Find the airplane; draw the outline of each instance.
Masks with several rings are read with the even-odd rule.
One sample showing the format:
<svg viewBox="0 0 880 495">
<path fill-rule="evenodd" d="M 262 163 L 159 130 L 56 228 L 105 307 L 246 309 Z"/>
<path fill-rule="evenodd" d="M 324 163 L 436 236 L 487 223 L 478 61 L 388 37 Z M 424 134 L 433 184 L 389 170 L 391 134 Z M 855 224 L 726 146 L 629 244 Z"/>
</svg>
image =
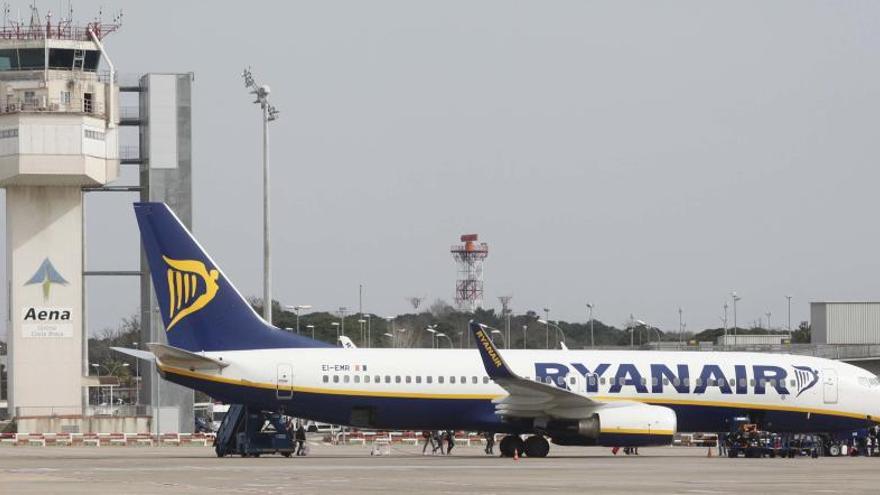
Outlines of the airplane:
<svg viewBox="0 0 880 495">
<path fill-rule="evenodd" d="M 154 362 L 163 378 L 227 402 L 261 408 L 326 423 L 385 430 L 460 430 L 502 433 L 501 455 L 547 456 L 551 442 L 558 445 L 643 446 L 671 444 L 675 432 L 729 432 L 736 418 L 747 417 L 763 429 L 778 432 L 848 432 L 880 423 L 880 378 L 847 363 L 806 356 L 761 353 L 603 350 L 499 350 L 492 341 L 489 327 L 473 321 L 469 325 L 477 349 L 412 349 L 342 348 L 278 329 L 264 322 L 165 203 L 141 203 L 133 205 L 166 331 L 167 343 L 147 343 L 149 351 L 115 348 L 121 352 Z"/>
</svg>

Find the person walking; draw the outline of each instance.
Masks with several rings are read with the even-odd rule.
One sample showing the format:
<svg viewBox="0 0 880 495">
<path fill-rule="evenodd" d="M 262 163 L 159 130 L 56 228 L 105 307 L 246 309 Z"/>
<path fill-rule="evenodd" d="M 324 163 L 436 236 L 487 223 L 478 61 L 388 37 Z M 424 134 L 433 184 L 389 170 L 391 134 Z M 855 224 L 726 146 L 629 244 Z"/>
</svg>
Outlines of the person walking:
<svg viewBox="0 0 880 495">
<path fill-rule="evenodd" d="M 432 448 L 432 454 L 436 450 L 434 445 L 433 434 L 429 431 L 422 431 L 422 435 L 424 442 L 422 454 L 427 455 L 427 450 L 429 443 Z"/>
<path fill-rule="evenodd" d="M 305 446 L 306 434 L 305 429 L 301 420 L 298 424 L 295 434 L 295 438 L 296 450 L 295 455 L 300 456 L 305 456 Z"/>
<path fill-rule="evenodd" d="M 447 445 L 446 455 L 450 455 L 452 450 L 455 445 L 454 435 L 454 431 L 446 430 L 445 434 Z"/>
<path fill-rule="evenodd" d="M 488 455 L 494 455 L 495 436 L 494 432 L 485 432 L 484 434 L 486 441 L 485 453 Z"/>
<path fill-rule="evenodd" d="M 439 450 L 441 455 L 445 455 L 444 448 L 442 438 L 442 433 L 438 430 L 434 430 L 432 433 L 432 443 L 434 446 L 432 451 L 432 455 L 436 455 L 437 450 Z"/>
</svg>

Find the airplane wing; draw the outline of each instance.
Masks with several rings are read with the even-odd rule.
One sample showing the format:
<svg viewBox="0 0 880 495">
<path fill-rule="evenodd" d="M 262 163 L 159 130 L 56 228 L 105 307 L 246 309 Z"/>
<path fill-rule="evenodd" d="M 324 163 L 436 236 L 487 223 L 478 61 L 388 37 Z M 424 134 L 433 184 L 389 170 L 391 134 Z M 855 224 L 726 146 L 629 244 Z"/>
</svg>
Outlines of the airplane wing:
<svg viewBox="0 0 880 495">
<path fill-rule="evenodd" d="M 345 336 L 339 336 L 338 340 L 341 344 L 343 348 L 352 349 L 357 347 L 349 337 Z"/>
<path fill-rule="evenodd" d="M 472 321 L 469 326 L 475 337 L 486 372 L 492 380 L 508 392 L 509 396 L 494 400 L 496 404 L 496 414 L 508 417 L 584 417 L 591 411 L 606 404 L 595 400 L 581 394 L 552 385 L 529 380 L 519 376 L 508 366 L 487 334 L 483 325 Z"/>
</svg>

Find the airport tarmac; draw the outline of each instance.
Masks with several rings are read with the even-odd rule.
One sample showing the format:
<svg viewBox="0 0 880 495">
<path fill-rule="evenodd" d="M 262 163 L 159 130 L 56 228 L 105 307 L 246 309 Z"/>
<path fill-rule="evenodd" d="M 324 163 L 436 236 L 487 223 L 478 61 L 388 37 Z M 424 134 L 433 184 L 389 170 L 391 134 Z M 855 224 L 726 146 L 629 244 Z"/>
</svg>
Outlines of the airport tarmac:
<svg viewBox="0 0 880 495">
<path fill-rule="evenodd" d="M 483 455 L 480 448 L 459 447 L 451 457 L 422 456 L 418 447 L 396 445 L 391 456 L 371 457 L 369 447 L 315 445 L 309 457 L 216 458 L 208 447 L 0 447 L 0 493 L 29 494 L 65 493 L 76 494 L 115 494 L 278 493 L 293 494 L 320 493 L 446 493 L 463 494 L 554 493 L 751 494 L 876 493 L 880 484 L 880 458 L 760 459 L 706 458 L 706 448 L 640 448 L 642 456 L 613 456 L 607 448 L 566 448 L 553 446 L 550 458 L 513 460 Z"/>
</svg>

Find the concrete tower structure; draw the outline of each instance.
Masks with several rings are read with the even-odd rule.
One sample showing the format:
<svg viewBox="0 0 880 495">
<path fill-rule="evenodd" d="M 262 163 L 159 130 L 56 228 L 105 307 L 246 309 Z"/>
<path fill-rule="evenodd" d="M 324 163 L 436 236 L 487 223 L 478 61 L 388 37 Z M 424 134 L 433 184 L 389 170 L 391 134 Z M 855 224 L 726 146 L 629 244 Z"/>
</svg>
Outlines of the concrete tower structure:
<svg viewBox="0 0 880 495">
<path fill-rule="evenodd" d="M 83 322 L 83 188 L 99 187 L 118 177 L 117 112 L 118 91 L 111 62 L 107 59 L 100 39 L 117 27 L 94 23 L 78 28 L 68 21 L 52 24 L 50 15 L 43 21 L 34 11 L 30 23 L 6 25 L 0 32 L 0 185 L 6 189 L 8 315 L 9 369 L 9 407 L 12 416 L 82 415 L 83 404 L 83 376 L 88 375 Z M 108 74 L 97 72 L 102 57 L 111 70 Z"/>
</svg>

